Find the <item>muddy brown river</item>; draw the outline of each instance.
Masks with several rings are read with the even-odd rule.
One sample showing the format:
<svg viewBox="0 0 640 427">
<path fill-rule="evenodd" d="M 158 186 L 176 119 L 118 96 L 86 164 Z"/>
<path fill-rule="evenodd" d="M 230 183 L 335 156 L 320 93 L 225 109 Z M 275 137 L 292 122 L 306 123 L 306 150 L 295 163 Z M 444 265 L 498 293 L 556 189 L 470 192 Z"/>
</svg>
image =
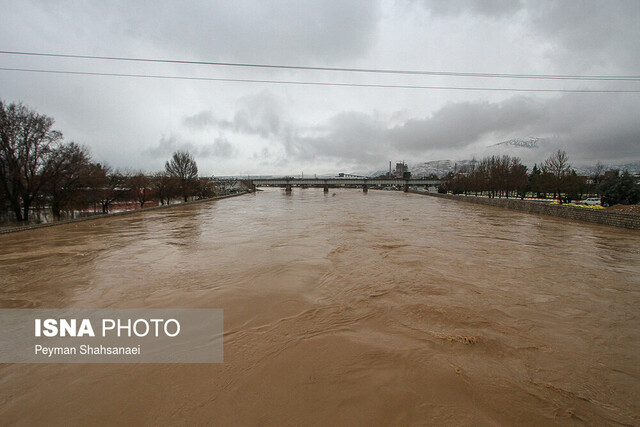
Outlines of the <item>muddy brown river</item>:
<svg viewBox="0 0 640 427">
<path fill-rule="evenodd" d="M 296 189 L 288 196 L 280 188 L 224 200 L 0 236 L 0 308 L 224 308 L 224 364 L 0 364 L 0 425 L 170 424 L 195 425 L 575 425 L 640 425 L 640 232 L 557 219 L 399 192 L 346 190 Z"/>
</svg>

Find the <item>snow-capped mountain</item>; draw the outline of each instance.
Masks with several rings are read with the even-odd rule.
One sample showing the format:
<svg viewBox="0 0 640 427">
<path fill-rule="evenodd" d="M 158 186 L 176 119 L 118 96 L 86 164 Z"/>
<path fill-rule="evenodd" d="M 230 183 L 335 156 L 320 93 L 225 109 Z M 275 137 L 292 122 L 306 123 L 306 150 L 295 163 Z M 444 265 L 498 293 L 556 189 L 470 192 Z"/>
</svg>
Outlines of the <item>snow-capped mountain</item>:
<svg viewBox="0 0 640 427">
<path fill-rule="evenodd" d="M 525 138 L 517 138 L 508 140 L 495 144 L 494 144 L 489 147 L 513 147 L 533 149 L 539 148 L 539 142 L 541 139 L 537 137 L 529 137 Z"/>
<path fill-rule="evenodd" d="M 499 156 L 506 155 L 520 158 L 523 164 L 532 165 L 535 163 L 539 163 L 549 156 L 554 151 L 555 145 L 552 140 L 531 136 L 529 137 L 511 139 L 487 146 L 483 149 L 472 154 L 478 159 L 495 155 Z"/>
<path fill-rule="evenodd" d="M 458 171 L 472 164 L 474 160 L 439 160 L 435 161 L 424 162 L 408 166 L 411 172 L 413 177 L 418 177 L 427 176 L 434 174 L 441 177 L 450 172 Z M 624 164 L 605 164 L 605 170 L 617 169 L 622 170 L 627 170 L 631 173 L 640 173 L 640 162 L 633 162 Z M 579 175 L 590 175 L 594 173 L 596 167 L 592 164 L 588 165 L 577 164 L 572 166 Z M 386 174 L 389 170 L 381 170 L 365 175 L 374 177 Z M 531 167 L 532 163 L 527 165 Z"/>
<path fill-rule="evenodd" d="M 477 161 L 486 157 L 495 155 L 499 156 L 506 155 L 518 157 L 522 163 L 530 168 L 535 164 L 540 164 L 557 149 L 563 149 L 553 139 L 530 136 L 523 138 L 515 138 L 490 145 L 474 153 L 469 153 L 469 157 L 473 157 Z M 441 177 L 450 172 L 455 172 L 464 169 L 473 163 L 473 160 L 438 160 L 409 164 L 409 169 L 413 177 L 427 176 L 434 174 Z M 632 173 L 640 173 L 640 162 L 629 162 L 625 164 L 605 164 L 605 170 L 615 169 L 626 170 Z M 572 167 L 581 175 L 589 175 L 593 173 L 596 165 L 570 161 Z M 361 174 L 374 177 L 386 174 L 389 169 L 382 169 L 371 173 Z"/>
</svg>

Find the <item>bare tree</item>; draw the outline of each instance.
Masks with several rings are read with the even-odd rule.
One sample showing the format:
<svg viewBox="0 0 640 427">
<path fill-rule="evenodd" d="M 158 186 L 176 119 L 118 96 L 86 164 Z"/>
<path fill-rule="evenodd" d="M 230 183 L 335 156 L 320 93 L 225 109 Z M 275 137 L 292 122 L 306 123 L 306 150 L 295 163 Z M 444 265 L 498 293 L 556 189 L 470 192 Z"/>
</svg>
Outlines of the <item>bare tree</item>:
<svg viewBox="0 0 640 427">
<path fill-rule="evenodd" d="M 170 204 L 171 199 L 174 195 L 175 191 L 172 178 L 168 174 L 165 170 L 164 172 L 158 172 L 154 175 L 151 183 L 161 205 Z"/>
<path fill-rule="evenodd" d="M 599 161 L 595 164 L 595 168 L 591 177 L 593 185 L 593 191 L 594 189 L 596 193 L 597 192 L 600 184 L 604 178 L 606 169 L 604 165 L 604 164 Z"/>
<path fill-rule="evenodd" d="M 198 174 L 198 169 L 195 161 L 189 153 L 185 151 L 176 151 L 170 160 L 166 162 L 165 167 L 167 174 L 176 180 L 177 184 L 180 189 L 185 202 L 187 201 L 189 196 L 193 195 Z"/>
<path fill-rule="evenodd" d="M 9 205 L 8 207 L 8 202 L 4 193 L 4 186 L 0 184 L 0 218 L 2 218 L 8 211 Z"/>
<path fill-rule="evenodd" d="M 102 213 L 109 213 L 110 208 L 112 203 L 121 198 L 125 190 L 126 178 L 123 174 L 116 170 L 114 171 L 110 166 L 98 164 L 90 164 L 87 180 L 87 185 L 90 192 L 90 197 L 91 202 L 100 204 Z"/>
<path fill-rule="evenodd" d="M 511 157 L 510 159 L 509 176 L 507 181 L 508 183 L 507 198 L 509 191 L 513 190 L 517 196 L 519 196 L 522 200 L 525 197 L 528 183 L 527 167 L 521 163 L 519 157 Z"/>
<path fill-rule="evenodd" d="M 543 187 L 542 171 L 537 167 L 537 164 L 534 164 L 534 166 L 528 180 L 529 181 L 528 185 L 531 192 L 535 193 L 538 198 L 542 197 Z"/>
<path fill-rule="evenodd" d="M 474 160 L 471 166 L 461 168 L 459 172 L 455 174 L 452 172 L 445 177 L 441 186 L 441 191 L 451 191 L 455 194 L 461 194 L 477 193 L 489 192 L 490 197 L 502 196 L 509 197 L 514 194 L 524 198 L 528 182 L 527 167 L 521 164 L 519 157 L 505 156 L 484 157 L 480 162 Z"/>
<path fill-rule="evenodd" d="M 543 172 L 549 173 L 553 179 L 553 185 L 554 197 L 560 197 L 563 183 L 565 179 L 570 173 L 570 166 L 568 162 L 568 157 L 566 152 L 559 149 L 558 151 L 545 160 L 542 166 Z"/>
<path fill-rule="evenodd" d="M 141 208 L 143 208 L 145 203 L 151 199 L 152 193 L 152 189 L 150 179 L 146 176 L 140 171 L 139 171 L 128 178 L 128 185 L 130 192 L 132 198 L 138 202 Z"/>
<path fill-rule="evenodd" d="M 598 184 L 601 180 L 604 175 L 605 169 L 605 168 L 604 164 L 600 161 L 598 161 L 595 166 L 595 168 L 593 174 L 594 179 L 597 180 L 596 184 Z"/>
<path fill-rule="evenodd" d="M 13 103 L 8 105 L 0 100 L 0 184 L 19 222 L 28 220 L 29 210 L 32 204 L 40 194 L 47 177 L 46 165 L 48 156 L 57 143 L 62 140 L 62 134 L 52 129 L 54 120 L 47 116 L 39 114 L 23 105 Z"/>
<path fill-rule="evenodd" d="M 46 182 L 44 188 L 45 192 L 50 199 L 51 207 L 54 217 L 60 218 L 61 214 L 61 210 L 69 208 L 71 203 L 79 198 L 79 192 L 83 183 L 83 178 L 87 176 L 90 160 L 90 155 L 86 148 L 72 142 L 73 143 L 61 145 L 52 150 L 47 162 L 46 168 L 48 172 Z"/>
<path fill-rule="evenodd" d="M 202 177 L 198 179 L 196 183 L 196 195 L 198 199 L 204 199 L 209 198 L 215 196 L 216 192 L 214 183 L 211 179 Z"/>
</svg>

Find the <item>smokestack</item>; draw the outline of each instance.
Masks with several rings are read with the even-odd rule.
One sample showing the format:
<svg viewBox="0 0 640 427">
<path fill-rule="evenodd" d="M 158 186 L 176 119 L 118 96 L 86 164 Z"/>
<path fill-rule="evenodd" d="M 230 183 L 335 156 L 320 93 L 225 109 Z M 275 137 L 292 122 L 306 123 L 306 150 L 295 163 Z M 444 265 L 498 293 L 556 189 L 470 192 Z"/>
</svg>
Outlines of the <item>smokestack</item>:
<svg viewBox="0 0 640 427">
<path fill-rule="evenodd" d="M 393 162 L 389 161 L 389 176 L 391 176 L 392 168 L 392 163 Z"/>
</svg>

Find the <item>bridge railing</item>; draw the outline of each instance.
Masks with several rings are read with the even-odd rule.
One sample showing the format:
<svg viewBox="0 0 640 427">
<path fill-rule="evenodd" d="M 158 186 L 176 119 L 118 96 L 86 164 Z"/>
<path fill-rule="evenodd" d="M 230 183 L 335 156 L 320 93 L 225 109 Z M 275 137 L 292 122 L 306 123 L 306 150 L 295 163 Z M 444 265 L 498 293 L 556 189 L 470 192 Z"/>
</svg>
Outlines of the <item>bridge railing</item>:
<svg viewBox="0 0 640 427">
<path fill-rule="evenodd" d="M 256 185 L 323 185 L 323 184 L 338 185 L 344 184 L 345 185 L 375 185 L 379 184 L 384 185 L 436 185 L 440 183 L 440 180 L 413 178 L 415 179 L 387 178 L 380 179 L 376 178 L 274 178 L 270 179 L 251 179 L 247 180 Z"/>
</svg>

